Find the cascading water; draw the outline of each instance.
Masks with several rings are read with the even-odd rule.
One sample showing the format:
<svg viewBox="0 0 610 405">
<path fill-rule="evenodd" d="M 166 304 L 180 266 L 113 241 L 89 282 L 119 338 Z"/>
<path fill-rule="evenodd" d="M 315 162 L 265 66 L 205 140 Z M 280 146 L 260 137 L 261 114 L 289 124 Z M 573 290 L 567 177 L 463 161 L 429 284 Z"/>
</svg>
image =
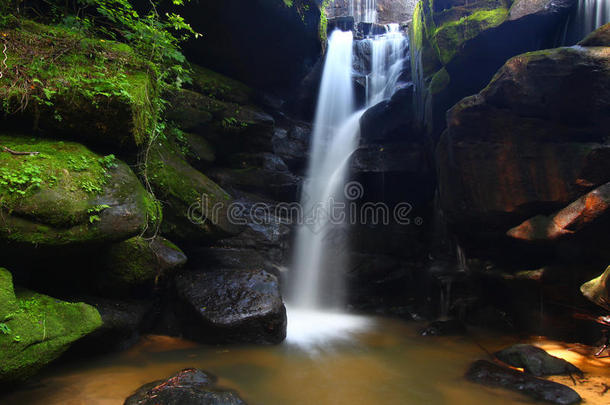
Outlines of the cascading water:
<svg viewBox="0 0 610 405">
<path fill-rule="evenodd" d="M 563 33 L 561 43 L 563 45 L 573 45 L 581 40 L 596 29 L 609 22 L 610 22 L 610 0 L 579 0 L 577 7 L 574 13 L 570 16 Z"/>
<path fill-rule="evenodd" d="M 331 237 L 347 229 L 346 216 L 336 215 L 335 207 L 344 202 L 344 190 L 348 172 L 349 159 L 358 146 L 359 134 L 359 121 L 366 108 L 392 96 L 398 85 L 407 41 L 396 25 L 392 25 L 387 34 L 366 40 L 371 42 L 371 68 L 367 78 L 367 103 L 365 109 L 356 112 L 353 84 L 354 75 L 352 70 L 354 41 L 352 32 L 335 31 L 330 35 L 314 124 L 310 163 L 301 199 L 304 220 L 297 230 L 294 260 L 290 274 L 288 299 L 289 305 L 288 342 L 304 346 L 318 346 L 329 341 L 348 338 L 351 332 L 364 328 L 368 322 L 364 318 L 346 315 L 341 312 L 344 305 L 344 272 L 348 262 L 342 254 L 346 251 L 336 245 Z"/>
<path fill-rule="evenodd" d="M 356 23 L 361 22 L 366 22 L 373 23 L 377 22 L 377 0 L 349 0 L 351 16 L 353 16 Z"/>
</svg>

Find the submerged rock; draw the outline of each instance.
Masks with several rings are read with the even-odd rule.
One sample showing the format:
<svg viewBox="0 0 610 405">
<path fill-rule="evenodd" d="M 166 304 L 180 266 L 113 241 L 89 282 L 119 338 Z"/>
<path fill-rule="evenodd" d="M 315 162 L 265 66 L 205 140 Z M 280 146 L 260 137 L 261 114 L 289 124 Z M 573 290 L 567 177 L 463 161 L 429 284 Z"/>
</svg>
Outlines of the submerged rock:
<svg viewBox="0 0 610 405">
<path fill-rule="evenodd" d="M 124 405 L 245 405 L 246 404 L 235 391 L 223 389 L 216 386 L 217 378 L 210 374 L 200 370 L 191 368 L 183 370 L 166 380 L 161 380 L 146 384 L 141 387 L 131 396 L 126 399 Z"/>
<path fill-rule="evenodd" d="M 577 367 L 562 359 L 552 356 L 542 349 L 532 345 L 522 344 L 517 344 L 496 353 L 495 356 L 503 362 L 517 368 L 522 368 L 528 373 L 538 376 L 573 374 L 583 374 Z"/>
<path fill-rule="evenodd" d="M 610 311 L 610 265 L 603 274 L 596 278 L 582 285 L 580 290 L 585 297 L 594 303 L 607 310 Z"/>
<path fill-rule="evenodd" d="M 533 399 L 560 405 L 568 405 L 578 403 L 582 400 L 578 393 L 568 387 L 558 383 L 537 378 L 522 372 L 497 365 L 488 361 L 483 360 L 479 360 L 472 365 L 466 374 L 466 378 L 473 382 L 493 387 L 499 387 L 523 393 Z"/>
<path fill-rule="evenodd" d="M 179 302 L 176 315 L 182 324 L 182 329 L 185 336 L 199 341 L 219 343 L 236 343 L 240 342 L 270 344 L 277 344 L 285 339 L 287 322 L 286 311 L 281 298 L 278 279 L 265 271 L 247 270 L 220 270 L 211 272 L 187 272 L 177 277 L 176 286 L 177 298 Z"/>
<path fill-rule="evenodd" d="M 466 328 L 464 324 L 460 321 L 456 319 L 452 319 L 450 320 L 436 321 L 432 322 L 425 328 L 420 332 L 420 336 L 443 336 L 462 335 L 466 333 Z"/>
<path fill-rule="evenodd" d="M 48 296 L 25 290 L 14 291 L 11 273 L 0 267 L 0 359 L 0 384 L 24 380 L 30 377 L 62 354 L 76 341 L 99 328 L 103 324 L 100 315 L 95 308 L 86 304 L 64 302 Z"/>
</svg>

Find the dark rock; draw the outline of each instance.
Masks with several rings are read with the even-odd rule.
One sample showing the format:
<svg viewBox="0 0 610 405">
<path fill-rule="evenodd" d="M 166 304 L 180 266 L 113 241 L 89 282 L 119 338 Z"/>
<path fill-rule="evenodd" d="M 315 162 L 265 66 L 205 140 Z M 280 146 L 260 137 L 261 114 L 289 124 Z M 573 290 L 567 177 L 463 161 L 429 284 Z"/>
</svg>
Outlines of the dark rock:
<svg viewBox="0 0 610 405">
<path fill-rule="evenodd" d="M 608 267 L 604 273 L 598 277 L 582 285 L 580 289 L 583 295 L 588 299 L 603 308 L 610 311 L 610 267 Z"/>
<path fill-rule="evenodd" d="M 462 335 L 466 333 L 466 328 L 462 322 L 458 320 L 454 319 L 438 321 L 431 322 L 426 328 L 424 328 L 420 333 L 421 336 L 445 336 Z"/>
<path fill-rule="evenodd" d="M 474 363 L 467 372 L 466 378 L 473 382 L 493 387 L 499 387 L 523 393 L 533 399 L 561 405 L 568 405 L 578 403 L 582 400 L 578 393 L 566 386 L 550 381 L 539 379 L 519 371 L 503 367 L 484 360 L 479 360 Z"/>
<path fill-rule="evenodd" d="M 408 113 L 413 109 L 413 95 L 414 87 L 412 83 L 409 83 L 395 93 L 390 100 L 383 101 L 367 110 L 360 119 L 361 131 L 361 143 L 367 144 L 368 143 L 400 141 L 404 141 L 409 139 L 418 138 L 418 133 L 414 130 L 413 123 L 413 115 Z"/>
<path fill-rule="evenodd" d="M 329 34 L 333 32 L 334 30 L 338 29 L 342 31 L 350 31 L 354 30 L 355 24 L 353 16 L 341 16 L 343 17 L 329 18 L 327 24 L 327 33 Z"/>
<path fill-rule="evenodd" d="M 216 386 L 217 378 L 212 375 L 198 369 L 185 369 L 166 380 L 161 380 L 143 385 L 131 396 L 126 399 L 124 405 L 247 405 L 235 391 L 223 389 Z"/>
<path fill-rule="evenodd" d="M 382 35 L 386 33 L 387 29 L 384 25 L 375 23 L 365 22 L 359 22 L 357 25 L 358 32 L 365 36 L 374 35 Z"/>
<path fill-rule="evenodd" d="M 532 345 L 522 344 L 517 344 L 496 353 L 495 356 L 503 362 L 517 368 L 523 368 L 526 372 L 536 376 L 560 375 L 569 374 L 583 374 L 578 368 L 564 360 L 550 355 L 542 349 Z"/>
<path fill-rule="evenodd" d="M 286 335 L 286 312 L 280 294 L 279 283 L 276 277 L 264 271 L 232 270 L 219 270 L 211 272 L 188 272 L 176 278 L 176 291 L 181 307 L 178 317 L 183 323 L 182 329 L 187 337 L 205 342 L 237 343 L 241 342 L 271 344 L 281 343 Z"/>
<path fill-rule="evenodd" d="M 605 48 L 573 47 L 528 53 L 510 59 L 480 94 L 463 99 L 448 112 L 448 129 L 444 134 L 437 149 L 441 204 L 449 223 L 461 235 L 470 238 L 479 236 L 490 241 L 504 239 L 506 230 L 537 214 L 547 214 L 565 206 L 590 190 L 610 181 L 610 149 L 607 138 L 607 129 L 610 125 L 610 82 L 609 55 Z"/>
<path fill-rule="evenodd" d="M 351 162 L 351 168 L 354 173 L 372 173 L 405 172 L 412 173 L 431 178 L 431 182 L 434 182 L 434 169 L 430 154 L 425 145 L 417 142 L 400 142 L 402 143 L 374 144 L 361 145 L 354 153 Z"/>
<path fill-rule="evenodd" d="M 274 153 L 282 158 L 288 167 L 292 170 L 303 172 L 307 162 L 311 132 L 310 126 L 306 124 L 295 124 L 292 128 L 288 129 L 278 128 L 275 130 L 272 141 Z"/>
<path fill-rule="evenodd" d="M 600 223 L 610 217 L 610 183 L 607 183 L 602 186 L 592 191 L 574 202 L 565 208 L 549 216 L 539 215 L 524 222 L 520 225 L 507 231 L 507 235 L 513 238 L 528 241 L 553 241 L 568 236 L 577 236 L 580 231 Z"/>
</svg>

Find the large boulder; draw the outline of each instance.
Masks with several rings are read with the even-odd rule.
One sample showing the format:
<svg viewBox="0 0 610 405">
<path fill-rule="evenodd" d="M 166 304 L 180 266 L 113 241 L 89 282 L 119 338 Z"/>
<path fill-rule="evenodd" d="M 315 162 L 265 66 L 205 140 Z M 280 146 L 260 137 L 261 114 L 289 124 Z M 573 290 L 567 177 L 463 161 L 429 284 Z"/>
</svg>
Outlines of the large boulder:
<svg viewBox="0 0 610 405">
<path fill-rule="evenodd" d="M 608 267 L 604 273 L 598 277 L 586 283 L 581 286 L 581 291 L 584 296 L 592 302 L 609 311 L 610 311 L 610 283 L 608 282 L 610 278 L 610 267 Z"/>
<path fill-rule="evenodd" d="M 165 380 L 161 380 L 146 384 L 141 387 L 132 395 L 126 399 L 124 405 L 236 405 L 247 405 L 235 391 L 223 389 L 216 386 L 217 377 L 203 371 L 196 369 L 185 369 Z"/>
<path fill-rule="evenodd" d="M 522 368 L 527 372 L 535 376 L 561 375 L 566 374 L 583 374 L 578 368 L 565 360 L 552 356 L 542 349 L 532 345 L 522 344 L 517 344 L 495 353 L 495 356 L 503 362 L 511 366 L 518 368 Z"/>
<path fill-rule="evenodd" d="M 0 152 L 0 208 L 2 215 L 0 222 L 0 240 L 28 246 L 55 246 L 120 241 L 141 233 L 150 221 L 158 219 L 159 214 L 155 203 L 128 166 L 111 155 L 101 156 L 76 143 L 35 139 L 21 135 L 0 135 L 0 144 L 16 151 L 37 152 L 37 155 L 16 155 L 6 152 Z"/>
<path fill-rule="evenodd" d="M 462 98 L 480 91 L 508 58 L 519 54 L 553 46 L 556 33 L 577 0 L 520 0 L 512 2 L 507 0 L 445 0 L 441 1 L 423 0 L 418 3 L 413 16 L 410 33 L 413 75 L 416 82 L 416 114 L 419 124 L 436 139 L 446 126 L 445 113 L 454 104 Z"/>
<path fill-rule="evenodd" d="M 0 267 L 0 355 L 3 359 L 0 363 L 0 384 L 15 382 L 29 378 L 49 363 L 56 359 L 75 342 L 100 327 L 102 323 L 99 313 L 95 308 L 85 304 L 64 302 L 48 296 L 25 290 L 19 290 L 15 293 L 13 286 L 11 273 Z"/>
<path fill-rule="evenodd" d="M 88 144 L 108 146 L 131 151 L 145 144 L 156 119 L 155 109 L 151 101 L 157 93 L 156 82 L 148 72 L 152 71 L 147 61 L 140 59 L 134 51 L 124 44 L 87 37 L 80 33 L 58 26 L 47 26 L 22 19 L 18 28 L 5 30 L 8 58 L 0 90 L 3 110 L 0 114 L 3 129 L 9 125 L 22 131 L 35 131 L 46 136 L 60 136 Z"/>
<path fill-rule="evenodd" d="M 564 207 L 585 193 L 608 182 L 610 178 L 610 147 L 607 136 L 607 129 L 610 125 L 610 47 L 572 47 L 527 53 L 510 59 L 499 71 L 486 88 L 477 95 L 465 98 L 448 112 L 448 128 L 437 147 L 437 156 L 441 204 L 449 222 L 460 236 L 467 237 L 503 238 L 505 232 L 527 219 L 540 214 L 547 214 Z"/>
<path fill-rule="evenodd" d="M 284 340 L 286 333 L 286 312 L 280 294 L 278 278 L 264 271 L 240 270 L 218 270 L 210 272 L 187 272 L 177 277 L 175 282 L 178 304 L 177 318 L 182 321 L 182 330 L 185 336 L 199 341 L 217 343 L 236 343 L 241 342 L 269 344 L 277 344 Z"/>
<path fill-rule="evenodd" d="M 488 386 L 504 388 L 522 393 L 532 399 L 554 404 L 563 405 L 567 405 L 579 403 L 582 400 L 578 393 L 566 386 L 550 381 L 540 379 L 519 371 L 500 366 L 485 360 L 479 360 L 474 363 L 467 372 L 466 377 L 470 381 Z"/>
</svg>

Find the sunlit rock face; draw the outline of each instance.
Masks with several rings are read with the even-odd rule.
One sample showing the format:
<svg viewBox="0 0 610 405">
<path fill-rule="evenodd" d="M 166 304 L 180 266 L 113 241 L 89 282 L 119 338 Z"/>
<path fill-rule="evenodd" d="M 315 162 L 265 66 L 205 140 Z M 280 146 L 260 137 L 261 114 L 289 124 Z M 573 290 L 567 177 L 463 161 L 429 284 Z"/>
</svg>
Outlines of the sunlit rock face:
<svg viewBox="0 0 610 405">
<path fill-rule="evenodd" d="M 586 283 L 581 286 L 581 291 L 584 296 L 591 301 L 605 309 L 610 311 L 610 267 L 608 267 L 604 273 L 598 277 Z"/>
<path fill-rule="evenodd" d="M 507 59 L 520 53 L 553 47 L 557 34 L 576 0 L 519 0 L 512 2 L 504 0 L 484 1 L 445 0 L 439 1 L 423 0 L 416 6 L 410 31 L 413 75 L 416 86 L 416 116 L 420 124 L 427 132 L 435 137 L 439 136 L 445 127 L 445 113 L 454 104 L 462 98 L 480 91 Z"/>
<path fill-rule="evenodd" d="M 441 199 L 443 209 L 457 233 L 467 238 L 500 235 L 532 216 L 551 213 L 566 206 L 584 194 L 610 180 L 610 148 L 607 129 L 610 124 L 610 47 L 577 47 L 554 49 L 524 54 L 511 59 L 502 67 L 488 86 L 477 95 L 465 98 L 448 112 L 448 129 L 443 135 L 437 150 Z M 598 199 L 589 198 L 584 204 Z"/>
<path fill-rule="evenodd" d="M 376 0 L 377 22 L 381 24 L 396 23 L 400 23 L 408 21 L 411 17 L 418 0 Z M 331 0 L 326 9 L 328 18 L 333 18 L 351 15 L 352 11 L 352 5 L 358 6 L 359 0 Z M 364 3 L 366 0 L 361 0 L 360 3 Z"/>
</svg>

